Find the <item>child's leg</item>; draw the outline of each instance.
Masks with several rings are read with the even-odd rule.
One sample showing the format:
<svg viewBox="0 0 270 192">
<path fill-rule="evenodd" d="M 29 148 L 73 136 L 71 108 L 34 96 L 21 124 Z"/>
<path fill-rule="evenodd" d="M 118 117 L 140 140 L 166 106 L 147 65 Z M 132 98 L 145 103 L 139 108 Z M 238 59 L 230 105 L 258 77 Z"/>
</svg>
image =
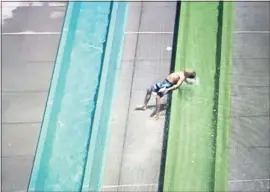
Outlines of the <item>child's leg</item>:
<svg viewBox="0 0 270 192">
<path fill-rule="evenodd" d="M 137 107 L 137 109 L 142 110 L 146 110 L 147 106 L 148 103 L 151 97 L 151 96 L 153 89 L 152 88 L 148 88 L 146 92 L 145 98 L 144 101 L 144 105 L 139 107 Z"/>
</svg>

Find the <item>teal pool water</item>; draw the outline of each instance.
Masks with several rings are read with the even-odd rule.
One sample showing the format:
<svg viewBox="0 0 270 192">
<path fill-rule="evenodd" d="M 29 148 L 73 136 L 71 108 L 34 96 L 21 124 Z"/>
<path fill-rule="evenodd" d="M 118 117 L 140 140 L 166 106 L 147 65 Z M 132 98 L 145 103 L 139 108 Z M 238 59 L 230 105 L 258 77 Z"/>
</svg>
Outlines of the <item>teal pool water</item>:
<svg viewBox="0 0 270 192">
<path fill-rule="evenodd" d="M 105 148 L 105 142 L 110 111 L 111 99 L 118 66 L 123 38 L 125 15 L 127 3 L 123 2 L 119 3 L 115 2 L 70 2 L 67 9 L 64 25 L 48 98 L 33 168 L 29 185 L 29 191 L 78 191 L 98 188 L 102 168 L 103 156 Z"/>
</svg>

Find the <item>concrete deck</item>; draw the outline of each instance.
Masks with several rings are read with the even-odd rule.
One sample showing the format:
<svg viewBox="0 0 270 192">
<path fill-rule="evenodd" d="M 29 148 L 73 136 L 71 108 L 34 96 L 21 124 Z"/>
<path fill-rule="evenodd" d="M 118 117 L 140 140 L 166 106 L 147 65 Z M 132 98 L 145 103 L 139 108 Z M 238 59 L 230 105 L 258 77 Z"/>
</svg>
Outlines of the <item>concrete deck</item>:
<svg viewBox="0 0 270 192">
<path fill-rule="evenodd" d="M 230 154 L 229 177 L 229 191 L 270 191 L 270 146 L 269 101 L 269 68 L 270 61 L 269 57 L 270 37 L 270 16 L 269 12 L 270 8 L 270 2 L 235 2 L 235 26 L 234 43 L 232 93 L 232 117 L 231 139 Z"/>
<path fill-rule="evenodd" d="M 145 111 L 134 111 L 135 107 L 142 104 L 147 88 L 157 81 L 163 80 L 169 72 L 171 60 L 171 51 L 165 50 L 172 45 L 173 34 L 176 8 L 176 2 L 130 2 L 125 38 L 124 50 L 117 88 L 112 113 L 110 129 L 110 136 L 105 164 L 103 184 L 102 189 L 105 191 L 156 191 L 158 186 L 159 173 L 164 129 L 165 111 L 158 122 L 149 118 L 153 108 Z M 152 97 L 149 105 L 154 105 L 156 100 Z M 166 97 L 162 100 L 166 104 Z"/>
<path fill-rule="evenodd" d="M 21 6 L 14 10 L 12 18 L 6 20 L 2 27 L 2 123 L 2 191 L 11 191 L 26 190 L 28 184 L 33 162 L 34 155 L 46 101 L 51 76 L 60 36 L 65 12 L 65 3 L 35 3 L 31 4 L 24 2 Z M 8 3 L 2 2 L 2 12 L 7 6 L 11 6 L 10 2 Z M 27 31 L 33 31 L 33 34 L 27 34 Z"/>
</svg>

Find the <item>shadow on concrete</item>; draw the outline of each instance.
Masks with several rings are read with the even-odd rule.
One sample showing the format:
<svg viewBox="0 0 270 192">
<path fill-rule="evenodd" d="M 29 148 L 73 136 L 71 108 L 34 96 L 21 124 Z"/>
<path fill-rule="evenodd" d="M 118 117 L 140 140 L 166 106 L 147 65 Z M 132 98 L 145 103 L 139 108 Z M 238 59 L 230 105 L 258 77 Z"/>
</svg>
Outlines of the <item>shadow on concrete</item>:
<svg viewBox="0 0 270 192">
<path fill-rule="evenodd" d="M 167 104 L 165 103 L 163 104 L 161 104 L 160 108 L 160 112 L 162 112 L 166 110 L 167 108 Z M 157 105 L 149 105 L 146 107 L 146 111 L 147 110 L 148 109 L 155 109 L 155 106 Z M 145 110 L 142 109 L 141 107 L 137 107 L 133 110 L 143 111 L 145 111 Z M 154 113 L 153 111 L 152 116 Z"/>
</svg>

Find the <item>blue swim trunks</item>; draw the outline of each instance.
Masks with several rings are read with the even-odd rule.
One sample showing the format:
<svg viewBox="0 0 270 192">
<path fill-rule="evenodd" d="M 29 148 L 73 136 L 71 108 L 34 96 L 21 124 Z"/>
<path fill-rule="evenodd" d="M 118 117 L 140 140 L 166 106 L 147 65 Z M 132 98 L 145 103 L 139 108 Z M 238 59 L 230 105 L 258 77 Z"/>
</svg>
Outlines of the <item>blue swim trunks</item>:
<svg viewBox="0 0 270 192">
<path fill-rule="evenodd" d="M 174 84 L 170 82 L 166 79 L 162 82 L 159 82 L 153 85 L 152 87 L 152 91 L 154 92 L 161 97 L 165 96 L 164 95 L 163 91 L 162 90 L 172 87 Z"/>
</svg>

